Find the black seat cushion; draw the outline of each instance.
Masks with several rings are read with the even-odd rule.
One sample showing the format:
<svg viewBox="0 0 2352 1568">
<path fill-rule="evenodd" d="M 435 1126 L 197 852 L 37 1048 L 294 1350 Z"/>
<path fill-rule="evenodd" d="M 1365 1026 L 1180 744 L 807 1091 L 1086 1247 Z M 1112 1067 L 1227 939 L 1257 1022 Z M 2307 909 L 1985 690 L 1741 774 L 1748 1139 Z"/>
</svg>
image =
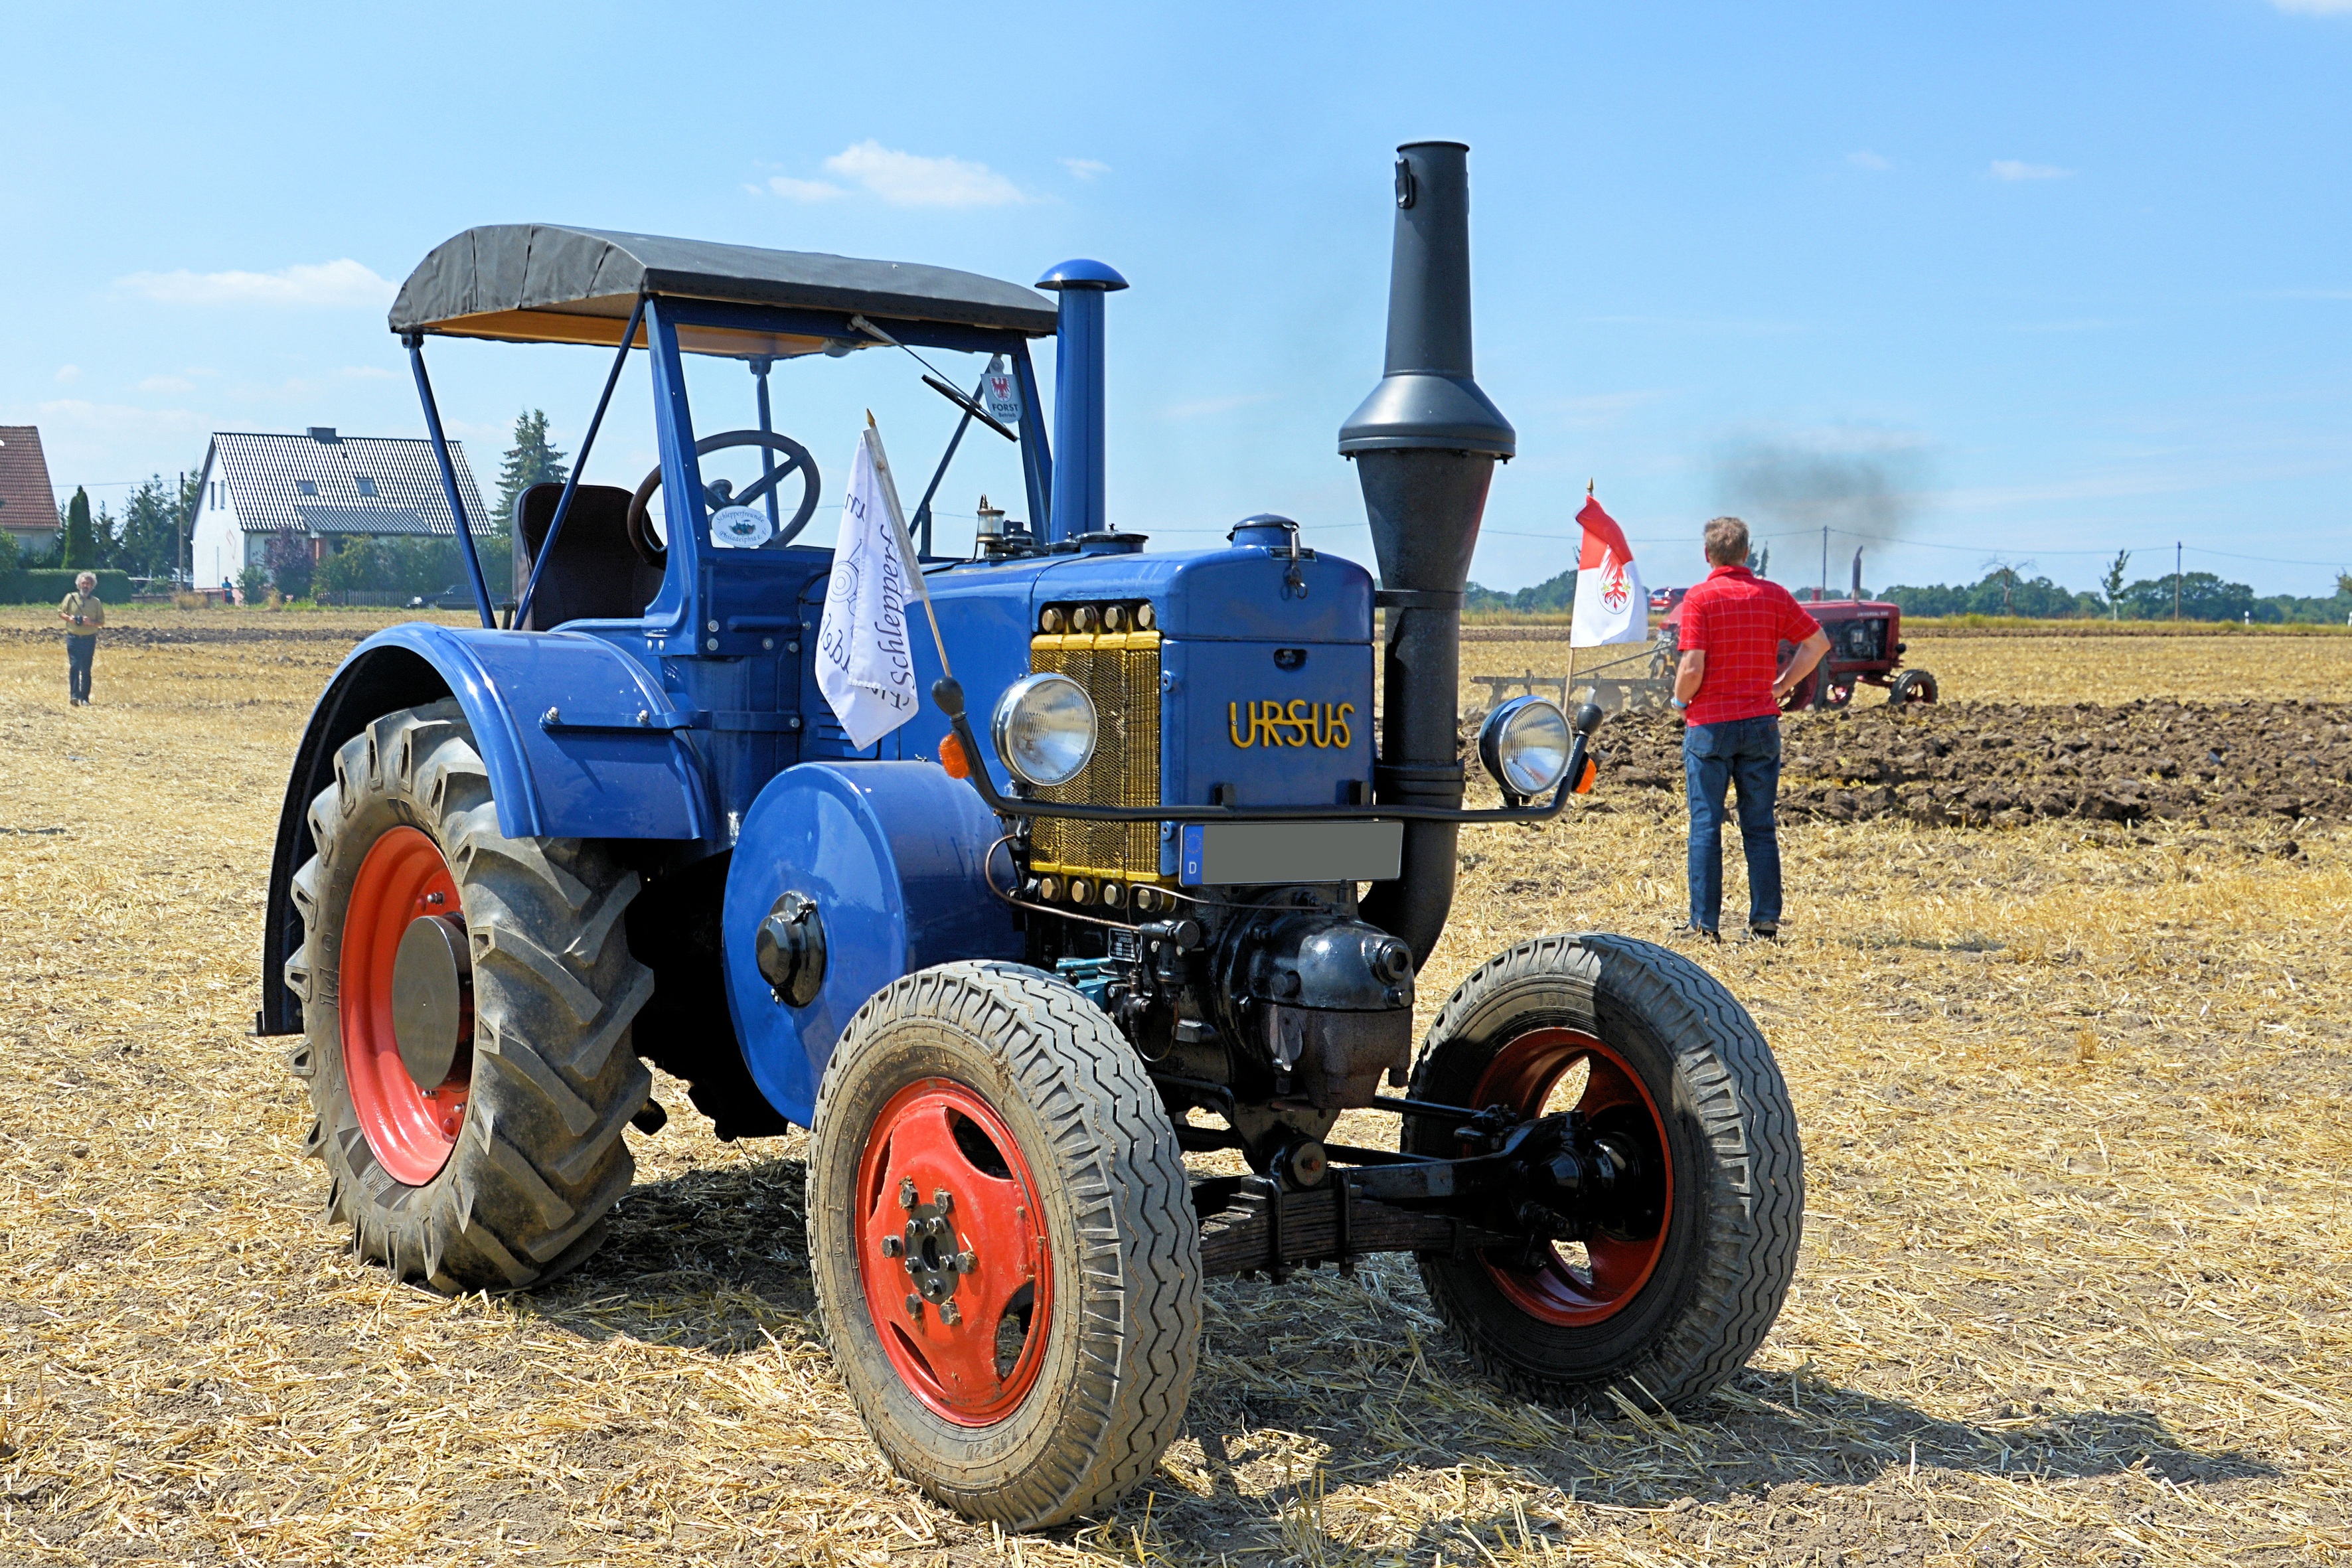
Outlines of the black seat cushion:
<svg viewBox="0 0 2352 1568">
<path fill-rule="evenodd" d="M 632 492 L 614 487 L 581 484 L 536 592 L 523 629 L 548 629 L 579 619 L 626 619 L 640 617 L 663 584 L 663 572 L 643 563 L 626 538 L 625 521 Z M 516 590 L 519 595 L 544 542 L 562 490 L 562 485 L 551 482 L 532 486 L 517 500 Z"/>
</svg>

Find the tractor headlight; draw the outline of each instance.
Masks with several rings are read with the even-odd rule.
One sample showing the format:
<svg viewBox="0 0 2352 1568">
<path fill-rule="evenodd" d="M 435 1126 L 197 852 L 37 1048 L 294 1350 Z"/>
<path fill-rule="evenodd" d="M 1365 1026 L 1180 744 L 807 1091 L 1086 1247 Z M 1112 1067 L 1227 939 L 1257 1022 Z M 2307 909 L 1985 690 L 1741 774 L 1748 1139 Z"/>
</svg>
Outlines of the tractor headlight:
<svg viewBox="0 0 2352 1568">
<path fill-rule="evenodd" d="M 1537 696 L 1524 696 L 1503 702 L 1486 719 L 1480 731 L 1479 749 L 1483 763 L 1505 791 L 1524 797 L 1536 796 L 1554 787 L 1566 773 L 1571 731 L 1559 705 Z"/>
<path fill-rule="evenodd" d="M 1008 688 L 994 710 L 992 727 L 994 747 L 1009 771 L 1021 781 L 1037 787 L 1052 787 L 1070 782 L 1085 766 L 1095 750 L 1097 731 L 1097 712 L 1084 689 L 1076 681 L 1061 674 L 1045 673 L 1028 676 Z"/>
</svg>

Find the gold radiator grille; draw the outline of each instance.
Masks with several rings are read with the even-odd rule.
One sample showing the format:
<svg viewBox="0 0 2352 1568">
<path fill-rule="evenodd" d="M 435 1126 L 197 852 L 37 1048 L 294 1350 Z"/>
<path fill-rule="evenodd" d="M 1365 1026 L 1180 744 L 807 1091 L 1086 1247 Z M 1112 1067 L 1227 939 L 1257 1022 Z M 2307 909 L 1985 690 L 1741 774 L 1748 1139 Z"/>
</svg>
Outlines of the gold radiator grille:
<svg viewBox="0 0 2352 1568">
<path fill-rule="evenodd" d="M 1142 807 L 1160 805 L 1160 637 L 1156 631 L 1038 635 L 1032 641 L 1032 673 L 1060 673 L 1080 683 L 1094 704 L 1098 722 L 1097 747 L 1085 769 L 1071 783 L 1038 793 L 1047 802 Z M 1141 882 L 1160 882 L 1159 830 L 1156 823 L 1116 824 L 1040 817 L 1034 827 L 1033 870 Z"/>
</svg>

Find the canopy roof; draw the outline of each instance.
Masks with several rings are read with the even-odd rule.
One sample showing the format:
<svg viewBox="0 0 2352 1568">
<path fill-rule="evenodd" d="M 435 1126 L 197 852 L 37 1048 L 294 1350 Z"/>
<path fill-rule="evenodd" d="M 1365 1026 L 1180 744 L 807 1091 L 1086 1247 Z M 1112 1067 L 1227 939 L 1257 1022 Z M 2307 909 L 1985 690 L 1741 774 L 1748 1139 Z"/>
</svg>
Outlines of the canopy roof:
<svg viewBox="0 0 2352 1568">
<path fill-rule="evenodd" d="M 1013 283 L 943 268 L 548 225 L 495 225 L 467 229 L 435 248 L 403 284 L 388 317 L 393 331 L 615 346 L 640 293 L 740 305 L 861 313 L 880 320 L 938 321 L 1043 337 L 1055 331 L 1055 310 L 1041 295 Z M 698 325 L 680 331 L 681 346 L 696 353 L 789 356 L 822 351 L 827 337 Z"/>
</svg>

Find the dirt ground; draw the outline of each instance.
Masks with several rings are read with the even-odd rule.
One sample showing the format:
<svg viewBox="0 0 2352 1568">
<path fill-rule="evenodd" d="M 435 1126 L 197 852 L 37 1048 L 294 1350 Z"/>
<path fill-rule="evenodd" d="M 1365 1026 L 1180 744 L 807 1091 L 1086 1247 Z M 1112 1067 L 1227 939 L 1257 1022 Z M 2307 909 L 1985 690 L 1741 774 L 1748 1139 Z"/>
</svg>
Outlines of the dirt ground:
<svg viewBox="0 0 2352 1568">
<path fill-rule="evenodd" d="M 1577 1418 L 1496 1396 L 1446 1342 L 1406 1261 L 1208 1289 L 1208 1343 L 1188 1429 L 1152 1483 L 1110 1516 L 1014 1540 L 949 1517 L 881 1467 L 816 1341 L 803 1238 L 803 1140 L 718 1144 L 668 1084 L 669 1128 L 636 1143 L 639 1178 L 599 1257 L 544 1294 L 444 1301 L 360 1267 L 317 1221 L 324 1184 L 299 1150 L 308 1118 L 278 1043 L 249 1038 L 269 841 L 290 746 L 315 692 L 364 617 L 160 613 L 100 651 L 93 708 L 65 707 L 61 653 L 31 612 L 0 612 L 0 1563 L 2301 1563 L 2352 1558 L 2352 1300 L 2345 1095 L 2352 836 L 2340 804 L 2300 819 L 2260 805 L 2122 822 L 2037 811 L 1958 826 L 1901 812 L 1791 820 L 1784 831 L 1791 908 L 1783 941 L 1690 949 L 1756 1011 L 1789 1074 L 1810 1157 L 1805 1247 L 1790 1303 L 1748 1373 L 1684 1417 Z M 1563 824 L 1465 834 L 1462 898 L 1423 990 L 1433 1004 L 1489 952 L 1537 931 L 1601 927 L 1667 941 L 1683 900 L 1681 819 L 1673 792 L 1614 780 Z M 2230 720 L 2238 739 L 2286 721 L 2318 731 L 2352 643 L 2221 638 L 2092 649 L 2098 689 L 2066 689 L 2032 639 L 1985 639 L 1934 662 L 1952 696 L 2070 706 L 1998 714 L 2019 736 L 2098 736 L 2119 704 L 2294 700 Z M 1832 720 L 1791 725 L 1791 752 L 1836 756 Z"/>
</svg>

